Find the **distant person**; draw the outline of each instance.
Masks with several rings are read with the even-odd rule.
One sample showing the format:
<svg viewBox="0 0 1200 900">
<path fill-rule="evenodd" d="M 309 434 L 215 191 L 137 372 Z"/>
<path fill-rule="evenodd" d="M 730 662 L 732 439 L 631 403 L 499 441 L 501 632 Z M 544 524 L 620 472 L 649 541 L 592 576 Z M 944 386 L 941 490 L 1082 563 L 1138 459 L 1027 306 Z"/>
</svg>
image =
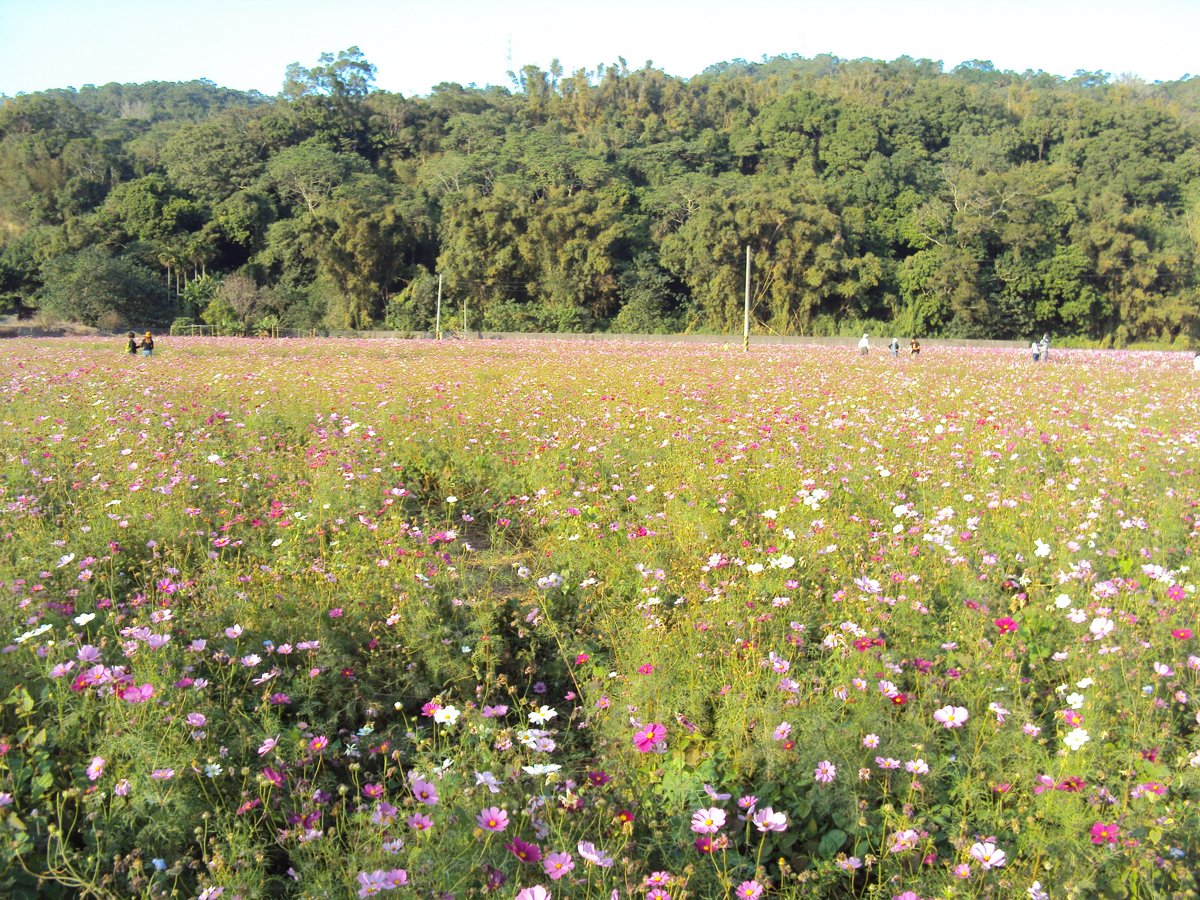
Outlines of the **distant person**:
<svg viewBox="0 0 1200 900">
<path fill-rule="evenodd" d="M 1045 333 L 1041 340 L 1040 349 L 1042 362 L 1047 362 L 1050 345 L 1050 339 L 1048 333 Z"/>
<path fill-rule="evenodd" d="M 893 357 L 897 357 L 900 347 L 900 343 L 897 337 L 893 337 L 890 344 L 889 343 L 889 348 Z"/>
<path fill-rule="evenodd" d="M 919 356 L 921 348 L 920 343 L 914 336 L 910 341 L 910 355 L 914 357 Z"/>
<path fill-rule="evenodd" d="M 863 356 L 867 355 L 869 351 L 869 343 L 868 334 L 864 333 L 858 344 L 859 354 Z"/>
<path fill-rule="evenodd" d="M 1033 362 L 1038 363 L 1040 356 L 1040 345 L 1038 341 L 1034 340 L 1031 344 L 1031 354 Z"/>
<path fill-rule="evenodd" d="M 129 331 L 127 337 L 126 353 L 130 355 L 137 355 L 139 347 L 135 332 Z"/>
<path fill-rule="evenodd" d="M 154 350 L 154 340 L 150 331 L 146 331 L 140 343 L 141 356 L 148 357 L 152 355 Z"/>
<path fill-rule="evenodd" d="M 1200 372 L 1200 352 L 1197 352 L 1193 360 L 1193 367 L 1194 371 Z"/>
</svg>

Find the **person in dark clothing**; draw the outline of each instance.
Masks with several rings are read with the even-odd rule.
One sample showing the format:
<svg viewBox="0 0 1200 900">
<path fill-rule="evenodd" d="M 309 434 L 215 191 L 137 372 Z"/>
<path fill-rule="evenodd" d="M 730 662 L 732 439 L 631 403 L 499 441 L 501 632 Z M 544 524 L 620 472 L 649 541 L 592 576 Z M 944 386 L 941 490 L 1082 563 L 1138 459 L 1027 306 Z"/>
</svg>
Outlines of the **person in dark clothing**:
<svg viewBox="0 0 1200 900">
<path fill-rule="evenodd" d="M 140 344 L 141 354 L 144 356 L 151 356 L 154 350 L 154 341 L 151 332 L 147 331 L 144 336 Z"/>
<path fill-rule="evenodd" d="M 126 352 L 130 355 L 136 355 L 139 348 L 135 333 L 130 331 L 127 336 Z"/>
</svg>

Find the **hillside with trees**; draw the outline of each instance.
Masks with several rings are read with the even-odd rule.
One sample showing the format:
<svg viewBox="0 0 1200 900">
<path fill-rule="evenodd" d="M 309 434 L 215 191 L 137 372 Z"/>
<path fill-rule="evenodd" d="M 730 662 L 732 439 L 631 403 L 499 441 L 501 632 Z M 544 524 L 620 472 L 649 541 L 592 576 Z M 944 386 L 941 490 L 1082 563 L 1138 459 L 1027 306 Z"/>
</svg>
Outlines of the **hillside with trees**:
<svg viewBox="0 0 1200 900">
<path fill-rule="evenodd" d="M 408 97 L 373 89 L 375 69 L 355 47 L 306 66 L 291 65 L 279 97 L 233 91 L 208 82 L 90 86 L 0 99 L 0 313 L 74 320 L 108 329 L 194 318 L 230 331 L 265 329 L 431 329 L 440 274 L 445 307 L 474 328 L 513 331 L 713 332 L 741 330 L 745 247 L 752 249 L 755 330 L 781 334 L 837 334 L 870 328 L 927 336 L 1018 338 L 1048 332 L 1124 345 L 1137 340 L 1186 346 L 1200 339 L 1200 77 L 1156 85 L 1089 72 L 1071 78 L 999 71 L 984 61 L 945 70 L 937 61 L 781 57 L 719 64 L 688 80 L 619 63 L 573 74 L 529 66 L 514 74 L 512 88 L 439 85 L 426 97 Z"/>
</svg>

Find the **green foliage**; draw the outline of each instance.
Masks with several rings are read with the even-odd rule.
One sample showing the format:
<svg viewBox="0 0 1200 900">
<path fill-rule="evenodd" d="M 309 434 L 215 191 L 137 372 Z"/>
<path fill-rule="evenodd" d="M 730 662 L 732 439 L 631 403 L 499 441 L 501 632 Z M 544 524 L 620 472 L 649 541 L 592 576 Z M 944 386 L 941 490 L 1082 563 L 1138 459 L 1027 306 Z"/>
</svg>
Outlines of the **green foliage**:
<svg viewBox="0 0 1200 900">
<path fill-rule="evenodd" d="M 157 280 L 149 270 L 125 258 L 111 256 L 97 246 L 66 255 L 57 256 L 46 264 L 43 275 L 44 285 L 39 296 L 39 308 L 65 320 L 77 321 L 87 325 L 114 328 L 160 322 L 161 311 L 155 302 L 160 292 Z"/>
<path fill-rule="evenodd" d="M 374 89 L 375 68 L 356 46 L 288 67 L 282 96 L 272 100 L 203 83 L 93 86 L 12 98 L 0 108 L 0 299 L 6 309 L 31 309 L 45 260 L 96 245 L 166 270 L 165 306 L 198 273 L 220 276 L 249 267 L 263 288 L 279 287 L 281 319 L 312 321 L 314 312 L 287 309 L 319 277 L 333 285 L 328 323 L 341 329 L 424 322 L 427 296 L 409 290 L 419 270 L 443 275 L 447 304 L 467 307 L 474 326 L 577 330 L 738 330 L 746 245 L 753 257 L 753 316 L 758 330 L 787 334 L 841 330 L 868 319 L 924 334 L 1014 338 L 1045 331 L 1124 343 L 1199 339 L 1197 251 L 1200 207 L 1200 94 L 1183 82 L 1144 86 L 1089 72 L 1072 79 L 998 71 L 989 61 L 966 62 L 949 73 L 929 60 L 846 61 L 830 56 L 725 62 L 688 81 L 618 63 L 572 73 L 526 65 L 513 75 L 514 90 L 440 85 L 426 97 L 407 98 Z"/>
</svg>

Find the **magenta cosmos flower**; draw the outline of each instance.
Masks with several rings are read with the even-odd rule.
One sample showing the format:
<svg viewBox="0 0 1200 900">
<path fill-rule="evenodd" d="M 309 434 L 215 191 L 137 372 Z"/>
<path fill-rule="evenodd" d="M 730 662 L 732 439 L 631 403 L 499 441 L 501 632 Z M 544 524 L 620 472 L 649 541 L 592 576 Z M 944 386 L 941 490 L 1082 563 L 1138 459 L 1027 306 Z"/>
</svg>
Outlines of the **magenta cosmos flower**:
<svg viewBox="0 0 1200 900">
<path fill-rule="evenodd" d="M 634 736 L 633 741 L 637 749 L 643 753 L 653 752 L 665 740 L 666 734 L 666 727 L 659 723 L 650 723 L 641 727 Z"/>
<path fill-rule="evenodd" d="M 519 838 L 514 838 L 512 842 L 505 846 L 512 853 L 521 861 L 527 863 L 536 863 L 540 861 L 542 857 L 541 849 L 535 844 L 529 843 Z"/>
<path fill-rule="evenodd" d="M 516 894 L 515 900 L 551 900 L 551 892 L 543 886 L 539 885 L 535 885 L 523 889 Z"/>
<path fill-rule="evenodd" d="M 483 830 L 491 832 L 504 832 L 509 822 L 507 810 L 494 806 L 485 808 L 477 815 L 477 823 Z"/>
<path fill-rule="evenodd" d="M 817 782 L 828 784 L 835 780 L 837 771 L 835 765 L 831 762 L 826 760 L 820 762 L 814 771 L 814 778 Z"/>
</svg>

